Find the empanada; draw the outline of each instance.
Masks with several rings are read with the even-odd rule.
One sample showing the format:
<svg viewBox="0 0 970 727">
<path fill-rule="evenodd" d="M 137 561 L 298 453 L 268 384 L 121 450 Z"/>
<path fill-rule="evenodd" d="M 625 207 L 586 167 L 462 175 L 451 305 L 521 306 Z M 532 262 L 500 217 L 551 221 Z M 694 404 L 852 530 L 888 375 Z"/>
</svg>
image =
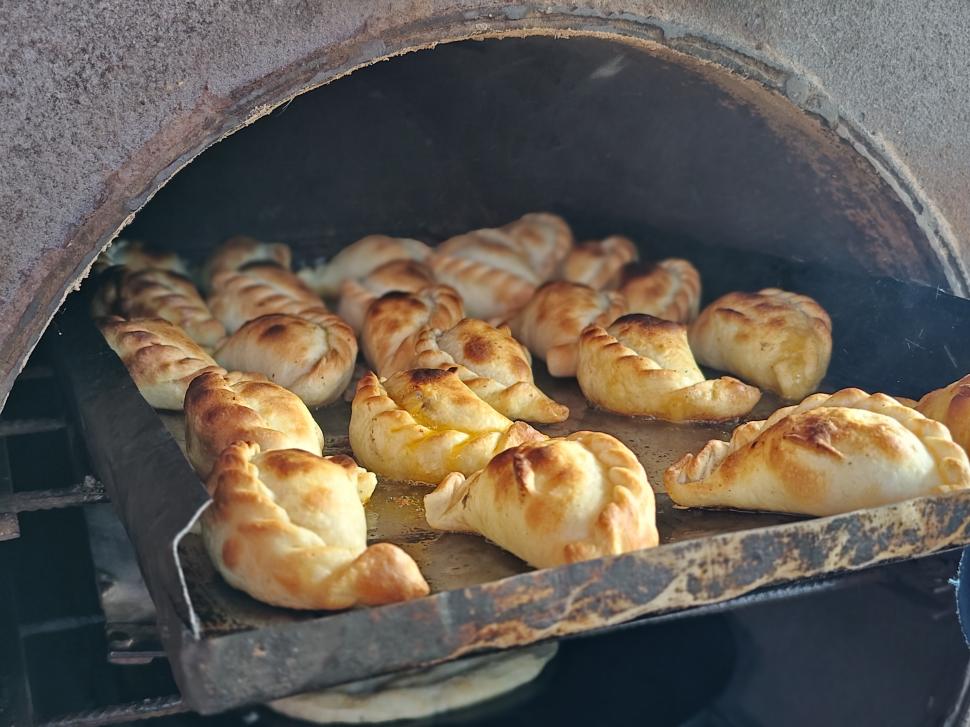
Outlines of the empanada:
<svg viewBox="0 0 970 727">
<path fill-rule="evenodd" d="M 419 332 L 426 326 L 438 329 L 448 329 L 458 323 L 464 316 L 462 300 L 459 294 L 450 286 L 434 285 L 415 293 L 393 292 L 385 294 L 370 305 L 365 316 L 361 337 L 361 347 L 368 362 L 381 377 L 385 377 L 409 367 L 414 357 L 414 343 Z"/>
<path fill-rule="evenodd" d="M 380 266 L 395 260 L 406 260 L 425 261 L 431 253 L 431 248 L 423 242 L 407 238 L 396 238 L 383 235 L 369 235 L 345 247 L 328 262 L 300 270 L 298 276 L 319 294 L 326 297 L 334 297 L 338 295 L 342 283 L 346 280 L 363 278 Z"/>
<path fill-rule="evenodd" d="M 346 456 L 322 457 L 295 449 L 261 451 L 259 444 L 240 441 L 230 445 L 219 455 L 207 483 L 213 501 L 202 517 L 202 536 L 213 563 L 229 584 L 268 604 L 298 609 L 341 609 L 359 605 L 380 605 L 428 595 L 429 587 L 412 558 L 395 545 L 384 543 L 367 546 L 367 526 L 359 491 L 372 491 L 377 479 Z"/>
<path fill-rule="evenodd" d="M 543 284 L 528 303 L 509 323 L 512 332 L 515 338 L 525 344 L 533 354 L 545 360 L 550 374 L 559 377 L 576 376 L 579 335 L 586 326 L 592 324 L 607 326 L 626 312 L 626 302 L 621 294 L 607 291 L 599 292 L 586 285 L 562 281 Z"/>
<path fill-rule="evenodd" d="M 125 271 L 120 274 L 116 305 L 124 318 L 144 318 L 159 317 L 179 326 L 194 340 L 205 348 L 211 349 L 225 336 L 226 331 L 221 322 L 215 318 L 191 281 L 179 274 L 162 269 L 147 269 L 135 272 Z"/>
<path fill-rule="evenodd" d="M 309 407 L 325 406 L 339 398 L 349 383 L 352 376 L 358 349 L 356 339 L 350 327 L 335 314 L 316 315 L 312 321 L 288 315 L 276 314 L 260 317 L 248 322 L 228 338 L 215 352 L 215 359 L 228 370 L 253 371 L 267 375 L 271 380 L 296 394 Z"/>
<path fill-rule="evenodd" d="M 430 369 L 414 369 L 394 374 L 382 384 L 374 374 L 369 372 L 360 380 L 352 406 L 350 441 L 355 456 L 368 469 L 388 477 L 430 483 L 437 483 L 448 473 L 456 471 L 469 474 L 483 467 L 498 452 L 525 442 L 545 439 L 543 435 L 524 422 L 512 422 L 475 395 L 452 370 Z"/>
<path fill-rule="evenodd" d="M 707 306 L 689 328 L 690 347 L 700 364 L 731 373 L 762 388 L 773 391 L 788 399 L 797 400 L 816 390 L 827 371 L 832 351 L 832 328 L 829 316 L 816 301 L 807 296 L 768 287 L 756 293 L 733 292 L 723 296 Z"/>
<path fill-rule="evenodd" d="M 626 298 L 629 312 L 646 314 L 681 323 L 687 323 L 698 315 L 701 292 L 700 274 L 688 260 L 672 258 L 659 261 L 655 264 L 629 263 L 621 269 L 619 290 Z"/>
<path fill-rule="evenodd" d="M 582 431 L 564 437 L 518 445 L 494 457 L 485 468 L 467 477 L 451 472 L 424 500 L 427 520 L 430 526 L 439 530 L 478 532 L 535 567 L 546 568 L 656 546 L 658 542 L 654 495 L 638 457 L 619 441 L 606 433 Z"/>
<path fill-rule="evenodd" d="M 245 266 L 255 262 L 272 263 L 289 270 L 292 262 L 292 252 L 288 245 L 278 242 L 264 242 L 248 236 L 234 236 L 225 241 L 212 252 L 203 268 L 203 285 L 211 290 L 212 278 L 218 273 L 239 270 Z"/>
<path fill-rule="evenodd" d="M 583 330 L 579 341 L 577 378 L 581 389 L 590 402 L 604 409 L 632 416 L 646 416 L 673 422 L 731 420 L 747 414 L 757 403 L 761 395 L 759 390 L 731 377 L 705 380 L 690 351 L 685 325 L 642 314 L 631 314 L 619 318 L 607 329 L 593 325 Z"/>
<path fill-rule="evenodd" d="M 870 395 L 858 389 L 846 389 L 831 395 L 815 394 L 795 406 L 780 409 L 765 421 L 750 422 L 735 429 L 730 442 L 710 441 L 697 455 L 689 454 L 665 471 L 664 484 L 674 503 L 689 507 L 725 507 L 824 516 L 883 505 L 921 496 L 937 495 L 970 487 L 970 463 L 965 452 L 951 438 L 947 428 L 884 394 Z"/>
<path fill-rule="evenodd" d="M 147 269 L 158 269 L 167 270 L 188 277 L 189 273 L 188 268 L 184 260 L 176 252 L 164 252 L 148 248 L 142 241 L 135 240 L 117 239 L 98 256 L 93 267 L 94 272 L 98 272 L 115 265 L 121 265 L 131 272 L 135 272 Z"/>
<path fill-rule="evenodd" d="M 230 444 L 236 441 L 246 441 L 259 444 L 264 451 L 279 449 L 302 449 L 317 455 L 322 454 L 324 435 L 305 405 L 296 395 L 259 374 L 234 372 L 224 373 L 210 372 L 195 377 L 188 387 L 184 402 L 186 431 L 185 438 L 188 458 L 201 477 L 207 476 L 216 458 Z"/>
<path fill-rule="evenodd" d="M 953 383 L 926 394 L 916 405 L 916 409 L 925 416 L 945 424 L 951 432 L 952 438 L 966 450 L 970 452 L 970 374 Z"/>
<path fill-rule="evenodd" d="M 371 303 L 376 299 L 389 292 L 397 291 L 415 293 L 435 283 L 434 275 L 428 267 L 422 263 L 411 260 L 395 260 L 380 266 L 361 279 L 348 279 L 341 283 L 338 313 L 355 331 L 360 332 L 363 326 L 364 318 Z"/>
<path fill-rule="evenodd" d="M 98 325 L 109 346 L 124 363 L 139 391 L 149 404 L 156 409 L 181 410 L 188 385 L 195 376 L 210 371 L 222 371 L 215 360 L 177 326 L 161 318 L 140 318 L 127 320 L 117 317 L 98 320 Z"/>
<path fill-rule="evenodd" d="M 209 303 L 214 314 L 223 323 L 230 334 L 238 330 L 244 323 L 264 315 L 275 314 L 285 314 L 310 319 L 329 314 L 322 300 L 289 270 L 272 263 L 253 263 L 240 270 L 229 270 L 216 273 L 213 277 Z"/>
<path fill-rule="evenodd" d="M 574 243 L 572 231 L 564 219 L 551 213 L 529 213 L 516 220 L 503 226 L 500 230 L 510 236 L 517 247 L 527 255 L 533 270 L 543 282 L 553 277 L 572 248 Z"/>
<path fill-rule="evenodd" d="M 598 290 L 615 288 L 619 282 L 620 272 L 624 265 L 638 259 L 638 252 L 634 243 L 626 237 L 615 235 L 599 241 L 585 242 L 573 248 L 562 265 L 562 278 L 567 281 L 584 284 Z"/>
<path fill-rule="evenodd" d="M 526 348 L 513 338 L 507 327 L 498 328 L 478 319 L 467 318 L 445 331 L 427 327 L 420 332 L 414 344 L 414 356 L 408 368 L 433 368 L 446 369 L 455 367 L 459 378 L 482 399 L 508 418 L 547 423 L 566 421 L 569 415 L 568 408 L 545 395 L 534 383 L 530 357 Z"/>
</svg>

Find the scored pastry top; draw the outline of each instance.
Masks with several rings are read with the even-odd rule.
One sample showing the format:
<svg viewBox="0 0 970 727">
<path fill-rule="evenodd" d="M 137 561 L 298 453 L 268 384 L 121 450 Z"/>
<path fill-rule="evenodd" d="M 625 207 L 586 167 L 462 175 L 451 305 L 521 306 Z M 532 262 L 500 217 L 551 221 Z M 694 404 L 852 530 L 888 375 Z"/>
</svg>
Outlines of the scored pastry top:
<svg viewBox="0 0 970 727">
<path fill-rule="evenodd" d="M 289 270 L 276 264 L 258 262 L 248 264 L 238 270 L 224 270 L 213 275 L 209 303 L 215 316 L 223 323 L 230 334 L 238 330 L 243 324 L 260 316 L 272 314 L 285 314 L 306 318 L 329 313 L 322 299 Z"/>
</svg>

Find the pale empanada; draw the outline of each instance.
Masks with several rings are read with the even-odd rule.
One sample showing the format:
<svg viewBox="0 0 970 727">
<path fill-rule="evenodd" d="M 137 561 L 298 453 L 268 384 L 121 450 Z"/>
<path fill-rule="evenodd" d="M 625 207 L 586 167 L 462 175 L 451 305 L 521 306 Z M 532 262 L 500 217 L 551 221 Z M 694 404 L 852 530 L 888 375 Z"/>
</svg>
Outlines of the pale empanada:
<svg viewBox="0 0 970 727">
<path fill-rule="evenodd" d="M 626 297 L 628 309 L 631 313 L 642 313 L 681 323 L 687 323 L 698 315 L 701 292 L 700 274 L 688 260 L 671 258 L 653 264 L 629 263 L 622 268 L 619 291 Z"/>
<path fill-rule="evenodd" d="M 203 267 L 202 282 L 207 289 L 211 289 L 212 277 L 218 273 L 229 271 L 237 271 L 247 265 L 257 262 L 275 264 L 289 270 L 292 262 L 292 252 L 288 245 L 278 242 L 264 242 L 248 236 L 235 236 L 226 240 L 214 250 Z"/>
<path fill-rule="evenodd" d="M 832 351 L 832 328 L 829 316 L 816 301 L 807 296 L 768 287 L 756 293 L 733 292 L 723 296 L 705 308 L 689 329 L 690 346 L 699 364 L 731 373 L 762 388 L 776 392 L 788 399 L 799 399 L 816 390 L 827 371 Z"/>
<path fill-rule="evenodd" d="M 382 384 L 374 374 L 369 372 L 360 380 L 352 406 L 350 441 L 355 456 L 367 469 L 392 478 L 430 483 L 437 483 L 448 473 L 456 471 L 469 474 L 483 467 L 496 453 L 522 443 L 546 438 L 523 421 L 513 422 L 487 404 L 462 383 L 454 371 L 438 369 L 414 369 L 394 374 Z"/>
<path fill-rule="evenodd" d="M 389 292 L 397 291 L 415 293 L 435 283 L 434 275 L 427 266 L 414 260 L 405 259 L 391 261 L 377 268 L 361 279 L 348 279 L 341 283 L 338 313 L 355 331 L 360 332 L 369 306 L 376 299 Z"/>
<path fill-rule="evenodd" d="M 141 394 L 151 406 L 158 409 L 181 410 L 188 385 L 195 376 L 210 371 L 222 371 L 213 358 L 207 353 L 179 327 L 161 318 L 141 318 L 126 320 L 116 317 L 98 320 L 98 325 L 109 346 L 123 362 Z"/>
<path fill-rule="evenodd" d="M 149 269 L 158 269 L 167 270 L 188 277 L 190 273 L 185 262 L 176 252 L 164 252 L 148 248 L 142 241 L 135 240 L 117 239 L 98 256 L 93 267 L 94 272 L 98 272 L 115 265 L 120 265 L 133 272 Z"/>
<path fill-rule="evenodd" d="M 185 438 L 188 459 L 202 477 L 207 476 L 216 458 L 230 444 L 236 441 L 246 441 L 259 444 L 264 451 L 276 449 L 302 449 L 317 455 L 322 454 L 324 435 L 305 405 L 296 395 L 259 374 L 234 372 L 224 373 L 210 372 L 195 377 L 188 387 L 184 402 L 186 431 Z"/>
<path fill-rule="evenodd" d="M 406 260 L 425 261 L 431 253 L 431 248 L 424 243 L 414 239 L 389 237 L 385 235 L 370 235 L 360 239 L 338 252 L 330 261 L 300 270 L 298 276 L 319 294 L 326 297 L 336 297 L 340 291 L 341 284 L 346 280 L 363 278 L 380 266 L 395 260 Z"/>
<path fill-rule="evenodd" d="M 428 525 L 439 530 L 478 532 L 537 568 L 546 568 L 656 546 L 658 542 L 653 491 L 636 456 L 622 443 L 606 433 L 581 431 L 565 437 L 521 444 L 494 457 L 485 468 L 467 477 L 459 473 L 450 473 L 424 501 Z"/>
<path fill-rule="evenodd" d="M 951 432 L 952 438 L 966 450 L 970 453 L 970 374 L 953 383 L 926 394 L 916 405 L 916 409 L 925 416 L 945 424 Z"/>
<path fill-rule="evenodd" d="M 526 348 L 513 338 L 507 327 L 496 328 L 481 320 L 467 318 L 445 331 L 427 327 L 420 332 L 414 344 L 414 357 L 408 367 L 446 369 L 455 367 L 459 377 L 475 393 L 502 414 L 510 418 L 546 423 L 565 421 L 569 415 L 568 408 L 545 395 L 534 383 L 530 357 Z"/>
<path fill-rule="evenodd" d="M 125 318 L 162 318 L 182 328 L 191 338 L 204 347 L 211 349 L 227 334 L 221 322 L 215 318 L 191 281 L 179 274 L 162 269 L 147 269 L 139 271 L 123 271 L 118 279 L 117 308 Z"/>
<path fill-rule="evenodd" d="M 573 248 L 562 264 L 562 278 L 567 281 L 584 284 L 598 290 L 615 288 L 619 282 L 621 270 L 627 263 L 637 260 L 638 252 L 634 243 L 626 237 L 616 235 L 597 241 L 585 242 Z"/>
<path fill-rule="evenodd" d="M 310 319 L 327 315 L 328 311 L 322 299 L 311 290 L 289 270 L 273 263 L 253 263 L 239 270 L 224 270 L 213 275 L 211 282 L 212 288 L 208 302 L 214 314 L 224 325 L 231 335 L 247 322 L 264 315 L 275 314 L 285 314 Z"/>
<path fill-rule="evenodd" d="M 377 479 L 346 456 L 321 457 L 295 448 L 261 452 L 260 445 L 242 441 L 229 445 L 217 459 L 207 483 L 213 501 L 202 517 L 202 535 L 211 559 L 227 582 L 257 599 L 273 605 L 299 609 L 341 609 L 359 605 L 380 605 L 428 595 L 429 589 L 415 562 L 404 551 L 388 542 L 367 546 L 367 527 L 360 493 L 373 491 Z"/>
<path fill-rule="evenodd" d="M 815 394 L 795 406 L 780 409 L 765 421 L 750 422 L 735 429 L 730 442 L 710 441 L 697 455 L 689 454 L 665 471 L 664 484 L 674 503 L 689 507 L 722 507 L 785 512 L 821 516 L 884 505 L 916 497 L 941 494 L 970 487 L 970 463 L 965 452 L 951 438 L 947 428 L 884 394 L 870 395 L 858 389 L 846 389 L 831 395 Z"/>
<path fill-rule="evenodd" d="M 549 371 L 554 377 L 576 376 L 578 342 L 581 331 L 589 324 L 607 326 L 626 312 L 626 302 L 621 294 L 607 291 L 599 292 L 588 286 L 564 281 L 547 283 L 539 288 L 531 300 L 509 323 L 513 336 L 527 346 L 532 353 L 545 360 Z"/>
<path fill-rule="evenodd" d="M 593 325 L 582 332 L 579 342 L 577 380 L 587 399 L 596 406 L 626 415 L 651 417 L 674 422 L 731 420 L 747 414 L 760 399 L 761 391 L 729 376 L 706 381 L 690 352 L 685 325 L 642 314 L 631 314 L 619 318 L 607 329 Z"/>
<path fill-rule="evenodd" d="M 337 400 L 347 387 L 352 376 L 358 349 L 356 339 L 350 327 L 335 314 L 322 314 L 315 316 L 312 321 L 288 315 L 277 314 L 260 317 L 248 322 L 224 341 L 214 354 L 216 360 L 227 369 L 241 371 L 254 371 L 268 376 L 271 380 L 297 394 L 309 408 L 325 405 Z"/>
<path fill-rule="evenodd" d="M 450 286 L 436 285 L 422 289 L 416 293 L 390 292 L 380 297 L 370 305 L 365 316 L 361 337 L 361 347 L 368 362 L 382 378 L 410 367 L 414 356 L 414 344 L 419 332 L 426 326 L 438 329 L 448 329 L 458 323 L 464 316 L 462 300 L 459 294 Z"/>
<path fill-rule="evenodd" d="M 574 243 L 572 231 L 564 219 L 551 213 L 529 213 L 516 220 L 501 227 L 501 231 L 510 236 L 517 247 L 526 254 L 533 270 L 542 282 L 552 278 L 572 248 Z"/>
</svg>

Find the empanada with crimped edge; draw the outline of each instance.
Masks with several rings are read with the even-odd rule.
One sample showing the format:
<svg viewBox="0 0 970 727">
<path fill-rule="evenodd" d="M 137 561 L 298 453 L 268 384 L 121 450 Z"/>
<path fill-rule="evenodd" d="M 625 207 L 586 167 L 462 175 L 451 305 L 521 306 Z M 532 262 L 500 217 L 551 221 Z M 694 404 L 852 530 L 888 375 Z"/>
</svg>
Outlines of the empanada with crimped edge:
<svg viewBox="0 0 970 727">
<path fill-rule="evenodd" d="M 827 372 L 832 350 L 832 329 L 830 317 L 815 300 L 807 296 L 769 287 L 756 293 L 734 292 L 724 295 L 706 307 L 691 325 L 688 332 L 691 349 L 700 364 L 731 373 L 763 389 L 773 391 L 788 399 L 797 400 L 815 391 Z"/>
<path fill-rule="evenodd" d="M 411 293 L 416 293 L 425 288 L 435 284 L 434 273 L 424 264 L 413 260 L 405 259 L 391 261 L 377 268 L 361 279 L 347 279 L 341 285 L 337 313 L 357 332 L 361 332 L 368 308 L 373 301 L 387 293 L 396 291 Z"/>
<path fill-rule="evenodd" d="M 643 467 L 632 452 L 618 440 L 606 433 L 581 431 L 565 437 L 521 444 L 494 457 L 485 468 L 467 477 L 459 473 L 450 473 L 424 501 L 429 526 L 442 530 L 479 533 L 537 568 L 546 568 L 656 546 L 658 542 L 654 496 Z"/>
<path fill-rule="evenodd" d="M 431 253 L 431 247 L 415 239 L 390 237 L 385 235 L 375 234 L 366 236 L 341 249 L 330 261 L 302 269 L 298 273 L 299 277 L 317 293 L 328 298 L 337 296 L 344 281 L 363 278 L 382 265 L 395 260 L 406 260 L 425 261 Z"/>
<path fill-rule="evenodd" d="M 266 375 L 271 380 L 296 394 L 310 407 L 324 406 L 338 399 L 348 385 L 352 376 L 358 351 L 356 339 L 352 330 L 342 319 L 332 314 L 319 314 L 308 320 L 289 315 L 275 314 L 260 317 L 248 322 L 224 341 L 214 354 L 215 359 L 228 370 L 253 371 Z"/>
<path fill-rule="evenodd" d="M 472 391 L 502 414 L 510 418 L 545 423 L 565 422 L 569 415 L 569 409 L 548 397 L 535 385 L 528 350 L 512 337 L 508 327 L 495 328 L 482 320 L 467 318 L 446 331 L 425 327 L 415 341 L 411 367 L 448 369 L 455 367 L 459 377 Z"/>
<path fill-rule="evenodd" d="M 309 319 L 328 314 L 328 310 L 322 299 L 311 290 L 289 270 L 273 263 L 252 263 L 238 270 L 225 270 L 212 275 L 209 304 L 216 317 L 224 324 L 227 331 L 232 334 L 249 321 L 264 315 L 283 314 Z"/>
<path fill-rule="evenodd" d="M 951 433 L 952 438 L 966 450 L 970 453 L 970 374 L 945 387 L 931 392 L 922 397 L 916 405 L 916 409 L 925 416 L 940 422 L 947 426 Z"/>
<path fill-rule="evenodd" d="M 699 272 L 688 260 L 672 258 L 649 264 L 630 262 L 621 269 L 619 292 L 625 296 L 629 312 L 646 314 L 681 323 L 688 323 L 698 315 L 701 292 L 701 282 Z"/>
<path fill-rule="evenodd" d="M 574 245 L 574 238 L 571 229 L 564 219 L 552 213 L 540 212 L 526 214 L 517 220 L 502 226 L 500 230 L 510 236 L 516 247 L 526 254 L 532 268 L 541 281 L 546 281 L 553 277 Z"/>
<path fill-rule="evenodd" d="M 186 391 L 191 381 L 200 374 L 211 371 L 222 372 L 217 362 L 179 327 L 161 318 L 138 318 L 127 320 L 117 317 L 97 320 L 97 324 L 108 345 L 121 359 L 141 394 L 153 408 L 168 410 L 182 410 Z"/>
<path fill-rule="evenodd" d="M 284 243 L 276 242 L 264 242 L 254 238 L 240 235 L 227 239 L 212 252 L 203 267 L 202 282 L 205 289 L 211 289 L 213 275 L 228 271 L 237 271 L 246 266 L 255 263 L 273 263 L 290 271 L 292 261 L 292 253 L 290 247 Z"/>
<path fill-rule="evenodd" d="M 366 359 L 379 376 L 386 377 L 410 367 L 414 356 L 414 346 L 418 333 L 426 326 L 439 329 L 449 329 L 464 317 L 462 298 L 453 288 L 443 285 L 434 285 L 413 293 L 396 291 L 385 294 L 370 305 L 365 316 L 361 336 L 361 347 Z"/>
<path fill-rule="evenodd" d="M 259 444 L 263 451 L 278 449 L 301 449 L 321 456 L 324 444 L 324 435 L 304 403 L 296 395 L 259 374 L 235 372 L 223 373 L 212 372 L 199 375 L 189 384 L 184 401 L 186 452 L 189 460 L 200 476 L 206 477 L 219 453 L 234 441 L 246 441 Z"/>
<path fill-rule="evenodd" d="M 555 281 L 541 286 L 525 307 L 508 323 L 515 338 L 525 344 L 533 354 L 545 360 L 550 374 L 559 377 L 576 376 L 578 344 L 580 333 L 589 324 L 607 326 L 626 312 L 626 302 L 621 294 L 609 291 L 599 292 L 588 286 L 564 281 Z"/>
<path fill-rule="evenodd" d="M 358 461 L 370 470 L 391 478 L 437 484 L 448 473 L 457 471 L 469 474 L 483 467 L 498 452 L 521 443 L 546 438 L 523 421 L 513 422 L 487 404 L 462 383 L 454 371 L 438 369 L 414 369 L 394 374 L 383 383 L 370 371 L 359 381 L 352 407 L 349 442 Z"/>
<path fill-rule="evenodd" d="M 824 516 L 889 504 L 916 497 L 942 494 L 970 487 L 970 463 L 964 450 L 954 442 L 945 426 L 883 394 L 871 395 L 858 389 L 846 389 L 831 395 L 817 393 L 795 406 L 780 409 L 766 420 L 750 422 L 736 428 L 729 442 L 711 441 L 697 454 L 688 454 L 665 472 L 664 486 L 676 504 L 688 507 L 722 507 Z"/>
<path fill-rule="evenodd" d="M 120 265 L 132 272 L 150 269 L 160 269 L 165 270 L 189 277 L 188 267 L 184 260 L 176 253 L 171 251 L 165 252 L 149 248 L 144 242 L 138 240 L 116 239 L 99 255 L 92 267 L 94 272 L 100 272 L 114 265 Z"/>
<path fill-rule="evenodd" d="M 585 328 L 579 341 L 577 379 L 586 398 L 598 407 L 630 416 L 645 416 L 674 422 L 731 420 L 747 414 L 759 402 L 761 391 L 731 377 L 707 380 L 696 364 L 688 344 L 686 326 L 643 314 L 632 314 L 621 317 L 606 329 L 596 325 Z"/>
<path fill-rule="evenodd" d="M 258 444 L 236 441 L 221 452 L 206 483 L 214 501 L 202 516 L 202 536 L 213 563 L 229 584 L 268 604 L 297 609 L 341 609 L 361 605 L 373 606 L 426 596 L 430 589 L 412 558 L 396 546 L 385 542 L 367 546 L 367 527 L 362 503 L 375 488 L 376 478 L 345 455 L 322 457 L 297 449 L 262 451 Z"/>
<path fill-rule="evenodd" d="M 627 263 L 638 259 L 638 252 L 634 243 L 626 237 L 616 235 L 597 241 L 588 241 L 574 247 L 562 264 L 561 276 L 564 280 L 589 286 L 597 290 L 615 288 L 619 282 L 621 270 Z"/>
</svg>

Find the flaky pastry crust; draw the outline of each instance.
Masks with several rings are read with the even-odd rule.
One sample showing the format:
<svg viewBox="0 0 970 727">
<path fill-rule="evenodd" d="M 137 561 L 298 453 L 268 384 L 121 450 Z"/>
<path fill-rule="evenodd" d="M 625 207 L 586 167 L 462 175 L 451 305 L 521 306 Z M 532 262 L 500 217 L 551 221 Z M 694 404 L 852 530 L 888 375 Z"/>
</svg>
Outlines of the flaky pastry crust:
<svg viewBox="0 0 970 727">
<path fill-rule="evenodd" d="M 383 235 L 367 235 L 339 251 L 330 261 L 300 270 L 298 276 L 320 295 L 330 298 L 339 295 L 341 284 L 346 280 L 363 278 L 382 265 L 395 260 L 412 260 L 420 262 L 426 260 L 431 253 L 431 248 L 424 243 L 410 238 L 396 238 Z"/>
<path fill-rule="evenodd" d="M 562 264 L 562 278 L 568 281 L 587 285 L 597 290 L 611 289 L 617 286 L 623 266 L 638 259 L 638 252 L 634 243 L 626 237 L 615 235 L 598 241 L 588 241 L 574 247 Z"/>
<path fill-rule="evenodd" d="M 626 296 L 629 312 L 642 313 L 681 323 L 687 323 L 698 315 L 701 292 L 701 280 L 697 270 L 688 260 L 669 258 L 653 264 L 629 263 L 621 269 L 619 292 Z"/>
<path fill-rule="evenodd" d="M 248 321 L 268 314 L 285 314 L 307 319 L 328 315 L 328 311 L 322 299 L 311 290 L 289 270 L 272 263 L 253 263 L 239 270 L 230 270 L 217 273 L 212 277 L 212 290 L 209 301 L 213 313 L 224 324 L 227 331 L 232 334 Z"/>
<path fill-rule="evenodd" d="M 933 391 L 923 396 L 916 405 L 916 409 L 925 416 L 940 422 L 947 426 L 951 433 L 953 439 L 966 450 L 970 452 L 970 374 L 945 387 Z"/>
<path fill-rule="evenodd" d="M 970 487 L 970 463 L 964 450 L 952 440 L 946 427 L 884 394 L 871 395 L 858 389 L 846 389 L 831 395 L 815 394 L 797 405 L 780 409 L 765 421 L 750 422 L 735 429 L 730 442 L 710 441 L 698 454 L 689 454 L 668 469 L 663 477 L 666 489 L 676 504 L 689 507 L 724 507 L 785 512 L 822 516 L 875 507 L 921 496 L 937 495 Z"/>
<path fill-rule="evenodd" d="M 207 484 L 213 501 L 202 517 L 202 535 L 213 563 L 229 584 L 268 604 L 298 609 L 341 609 L 361 605 L 373 606 L 426 596 L 430 589 L 412 558 L 389 542 L 367 546 L 365 516 L 360 494 L 373 491 L 377 479 L 346 456 L 321 457 L 294 448 L 261 452 L 258 444 L 236 441 L 219 455 Z"/>
<path fill-rule="evenodd" d="M 522 444 L 496 455 L 485 468 L 467 477 L 459 473 L 450 473 L 424 501 L 429 526 L 443 530 L 473 532 L 481 534 L 535 567 L 545 568 L 657 546 L 654 496 L 644 470 L 634 454 L 618 440 L 604 433 L 580 431 L 566 437 Z"/>
<path fill-rule="evenodd" d="M 205 263 L 202 274 L 203 284 L 206 288 L 211 290 L 213 276 L 219 273 L 237 271 L 244 267 L 253 263 L 272 263 L 289 270 L 292 263 L 292 252 L 287 244 L 276 242 L 264 242 L 248 236 L 235 236 L 226 240 L 214 250 Z"/>
<path fill-rule="evenodd" d="M 361 279 L 347 279 L 341 284 L 338 313 L 356 332 L 361 332 L 368 308 L 372 302 L 386 293 L 396 291 L 414 293 L 435 284 L 434 274 L 425 264 L 413 260 L 405 259 L 391 261 L 377 268 Z"/>
</svg>

